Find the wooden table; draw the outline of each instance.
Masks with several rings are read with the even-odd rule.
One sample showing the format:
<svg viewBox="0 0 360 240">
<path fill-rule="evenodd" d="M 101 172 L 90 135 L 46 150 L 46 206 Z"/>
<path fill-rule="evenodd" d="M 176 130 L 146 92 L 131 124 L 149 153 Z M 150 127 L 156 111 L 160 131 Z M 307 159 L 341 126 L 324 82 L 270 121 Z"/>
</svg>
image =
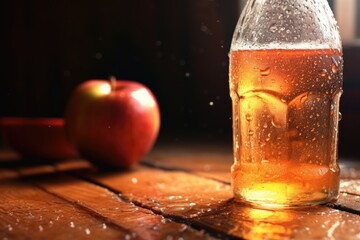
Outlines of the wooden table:
<svg viewBox="0 0 360 240">
<path fill-rule="evenodd" d="M 36 159 L 19 159 L 14 153 L 4 150 L 0 152 L 0 239 L 157 239 L 174 240 L 197 239 L 360 239 L 360 163 L 342 160 L 342 169 L 341 192 L 337 203 L 308 208 L 272 211 L 253 208 L 233 200 L 229 182 L 229 172 L 232 161 L 231 147 L 206 145 L 198 146 L 157 146 L 140 164 L 130 171 L 99 171 L 83 159 L 71 159 L 56 163 L 41 162 Z"/>
</svg>

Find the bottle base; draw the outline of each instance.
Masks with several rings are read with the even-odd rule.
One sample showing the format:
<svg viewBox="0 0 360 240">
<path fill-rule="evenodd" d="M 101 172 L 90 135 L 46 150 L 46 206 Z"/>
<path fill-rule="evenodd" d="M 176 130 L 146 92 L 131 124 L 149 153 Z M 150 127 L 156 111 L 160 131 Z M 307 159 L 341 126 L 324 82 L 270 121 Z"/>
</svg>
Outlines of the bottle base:
<svg viewBox="0 0 360 240">
<path fill-rule="evenodd" d="M 234 199 L 240 202 L 253 207 L 263 209 L 280 209 L 299 208 L 310 207 L 330 203 L 334 203 L 338 200 L 337 193 L 335 196 L 331 195 L 328 195 L 324 197 L 325 193 L 312 193 L 306 197 L 304 196 L 290 200 L 286 201 L 282 201 L 278 202 L 271 199 L 264 198 L 264 199 L 247 198 L 237 194 L 234 194 Z M 322 198 L 314 198 L 315 195 L 322 196 Z"/>
</svg>

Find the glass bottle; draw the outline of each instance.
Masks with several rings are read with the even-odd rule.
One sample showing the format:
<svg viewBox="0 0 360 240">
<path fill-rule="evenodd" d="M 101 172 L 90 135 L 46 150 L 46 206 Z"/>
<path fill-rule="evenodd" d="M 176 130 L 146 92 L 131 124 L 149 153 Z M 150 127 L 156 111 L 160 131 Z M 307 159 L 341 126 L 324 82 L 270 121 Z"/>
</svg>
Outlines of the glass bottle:
<svg viewBox="0 0 360 240">
<path fill-rule="evenodd" d="M 339 188 L 339 172 L 337 148 L 338 137 L 339 101 L 342 92 L 343 70 L 342 47 L 337 25 L 327 0 L 248 0 L 239 20 L 234 33 L 230 51 L 229 85 L 232 102 L 234 163 L 231 169 L 232 177 L 231 183 L 235 198 L 263 207 L 291 207 L 313 205 L 334 201 L 337 199 Z"/>
</svg>

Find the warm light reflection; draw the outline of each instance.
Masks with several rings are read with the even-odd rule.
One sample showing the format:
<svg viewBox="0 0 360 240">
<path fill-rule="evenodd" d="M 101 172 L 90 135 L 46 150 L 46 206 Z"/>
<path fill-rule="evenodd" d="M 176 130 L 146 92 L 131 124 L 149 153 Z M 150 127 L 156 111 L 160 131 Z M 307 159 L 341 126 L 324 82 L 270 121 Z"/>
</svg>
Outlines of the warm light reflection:
<svg viewBox="0 0 360 240">
<path fill-rule="evenodd" d="M 105 95 L 110 93 L 111 92 L 111 88 L 110 84 L 106 83 L 104 84 L 103 84 L 99 87 L 99 91 L 100 93 Z"/>
<path fill-rule="evenodd" d="M 287 222 L 293 220 L 292 215 L 290 212 L 291 211 L 284 210 L 280 211 L 274 210 L 258 209 L 254 208 L 248 208 L 247 211 L 248 216 L 251 220 L 256 221 L 261 221 L 268 220 L 272 222 L 280 223 L 283 222 Z"/>
<path fill-rule="evenodd" d="M 276 203 L 279 207 L 282 205 L 287 204 L 289 199 L 293 199 L 299 192 L 299 186 L 294 184 L 275 182 L 271 182 L 269 183 L 263 183 L 254 185 L 250 190 L 243 190 L 243 196 L 246 196 L 247 200 L 256 202 L 256 200 L 261 199 L 263 200 L 266 199 L 266 202 L 272 203 Z M 269 207 L 277 207 L 275 206 L 268 204 L 266 204 L 264 200 L 262 204 Z"/>
<path fill-rule="evenodd" d="M 152 97 L 146 89 L 140 89 L 131 93 L 131 96 L 136 99 L 144 106 L 151 106 L 151 107 L 155 106 L 155 102 Z"/>
<path fill-rule="evenodd" d="M 292 235 L 291 229 L 288 227 L 288 223 L 292 222 L 294 217 L 290 211 L 282 210 L 284 211 L 276 211 L 260 209 L 252 208 L 245 208 L 245 214 L 250 222 L 246 232 L 244 232 L 244 237 L 247 239 L 283 239 L 283 237 Z"/>
</svg>

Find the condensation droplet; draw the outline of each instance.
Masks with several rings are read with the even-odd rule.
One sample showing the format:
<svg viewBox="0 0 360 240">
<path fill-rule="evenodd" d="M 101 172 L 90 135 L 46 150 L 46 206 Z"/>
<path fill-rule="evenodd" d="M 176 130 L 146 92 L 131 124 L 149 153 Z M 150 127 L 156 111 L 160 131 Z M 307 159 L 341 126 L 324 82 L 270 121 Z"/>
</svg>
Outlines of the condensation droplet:
<svg viewBox="0 0 360 240">
<path fill-rule="evenodd" d="M 260 75 L 263 76 L 268 76 L 270 73 L 271 72 L 270 67 L 266 67 L 268 68 L 260 69 Z"/>
<path fill-rule="evenodd" d="M 338 121 L 341 121 L 342 119 L 342 114 L 343 113 L 339 112 Z"/>
<path fill-rule="evenodd" d="M 305 95 L 300 98 L 300 102 L 303 104 L 308 98 L 308 95 Z"/>
<path fill-rule="evenodd" d="M 282 127 L 280 123 L 279 123 L 273 118 L 271 122 L 272 126 L 274 126 L 276 128 L 281 128 Z"/>
<path fill-rule="evenodd" d="M 332 58 L 332 71 L 333 73 L 337 73 L 338 71 L 339 64 L 337 60 L 333 57 Z"/>
<path fill-rule="evenodd" d="M 327 70 L 326 69 L 322 69 L 321 71 L 320 69 L 320 76 L 325 77 L 327 74 Z"/>
<path fill-rule="evenodd" d="M 253 119 L 251 115 L 252 114 L 247 113 L 246 116 L 245 116 L 247 121 L 251 121 Z"/>
<path fill-rule="evenodd" d="M 254 131 L 253 130 L 249 130 L 249 132 L 248 132 L 250 136 L 254 135 Z"/>
<path fill-rule="evenodd" d="M 269 31 L 273 33 L 274 33 L 278 30 L 276 24 L 274 23 L 270 26 Z"/>
</svg>

